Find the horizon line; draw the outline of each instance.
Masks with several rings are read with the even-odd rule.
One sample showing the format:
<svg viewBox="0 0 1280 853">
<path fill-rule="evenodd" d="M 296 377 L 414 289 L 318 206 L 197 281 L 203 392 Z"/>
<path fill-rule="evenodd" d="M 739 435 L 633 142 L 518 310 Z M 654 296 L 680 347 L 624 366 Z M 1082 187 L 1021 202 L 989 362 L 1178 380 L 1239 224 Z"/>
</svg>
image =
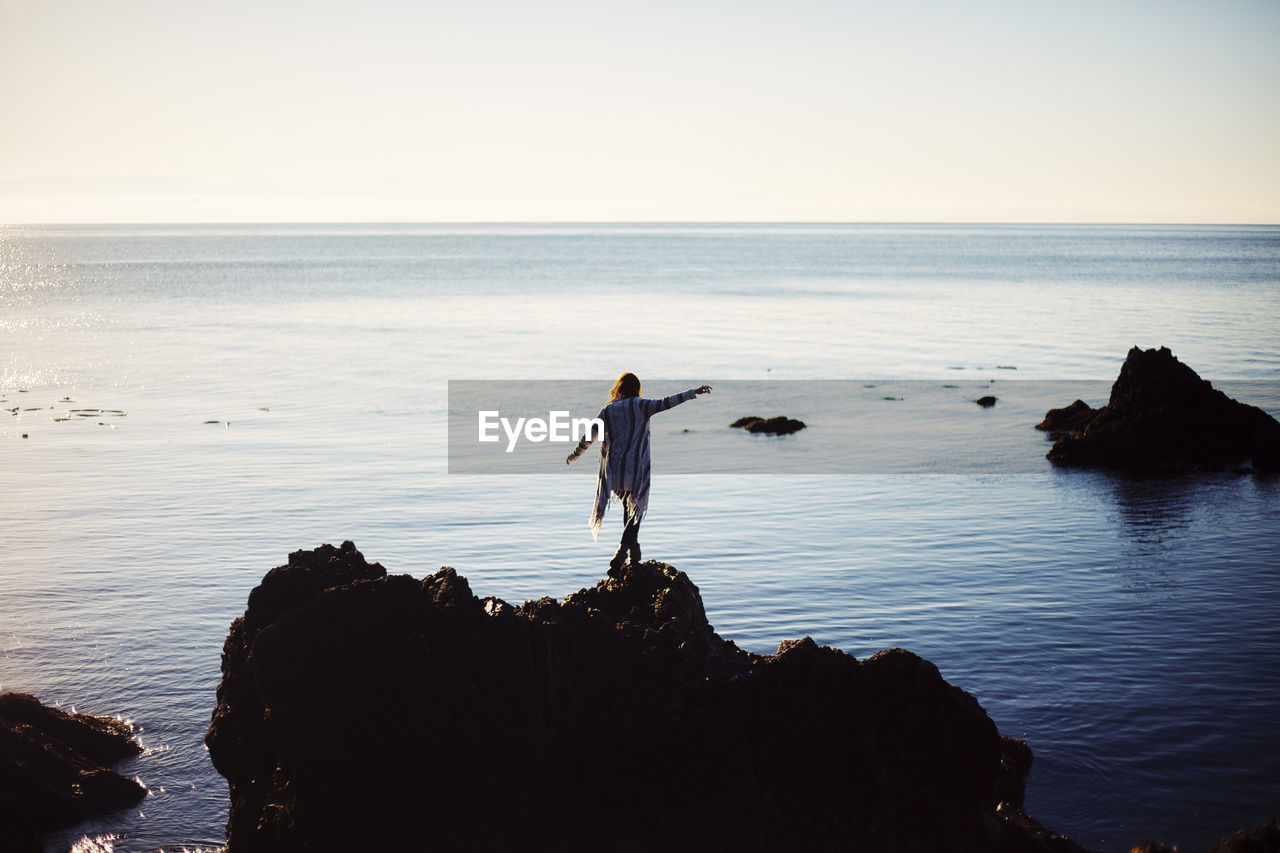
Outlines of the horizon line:
<svg viewBox="0 0 1280 853">
<path fill-rule="evenodd" d="M 1156 221 L 1092 220 L 792 220 L 706 219 L 528 220 L 505 219 L 409 220 L 394 219 L 312 220 L 248 220 L 80 221 L 12 222 L 0 223 L 0 228 L 91 227 L 113 226 L 130 227 L 263 226 L 547 226 L 682 226 L 705 225 L 838 226 L 914 226 L 937 225 L 993 226 L 1150 227 L 1278 227 L 1280 222 Z"/>
</svg>

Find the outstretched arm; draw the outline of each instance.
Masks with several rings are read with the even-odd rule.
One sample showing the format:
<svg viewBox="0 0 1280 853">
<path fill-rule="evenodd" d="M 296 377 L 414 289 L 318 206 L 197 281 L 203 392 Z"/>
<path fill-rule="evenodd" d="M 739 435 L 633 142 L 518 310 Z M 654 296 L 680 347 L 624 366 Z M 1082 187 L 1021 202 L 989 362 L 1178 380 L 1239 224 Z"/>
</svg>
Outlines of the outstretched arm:
<svg viewBox="0 0 1280 853">
<path fill-rule="evenodd" d="M 660 399 L 644 399 L 647 414 L 652 414 L 669 409 L 676 405 L 692 399 L 696 396 L 709 393 L 712 389 L 707 384 L 683 392 Z"/>
<path fill-rule="evenodd" d="M 570 454 L 566 458 L 566 465 L 570 464 L 585 452 L 593 442 L 596 434 L 596 430 L 587 429 L 584 436 L 578 443 Z M 597 416 L 597 420 L 603 422 L 605 417 L 605 411 L 603 408 Z"/>
<path fill-rule="evenodd" d="M 566 458 L 566 465 L 570 464 L 583 454 L 592 443 L 594 439 L 592 430 L 588 430 L 586 435 L 580 440 L 572 452 Z"/>
</svg>

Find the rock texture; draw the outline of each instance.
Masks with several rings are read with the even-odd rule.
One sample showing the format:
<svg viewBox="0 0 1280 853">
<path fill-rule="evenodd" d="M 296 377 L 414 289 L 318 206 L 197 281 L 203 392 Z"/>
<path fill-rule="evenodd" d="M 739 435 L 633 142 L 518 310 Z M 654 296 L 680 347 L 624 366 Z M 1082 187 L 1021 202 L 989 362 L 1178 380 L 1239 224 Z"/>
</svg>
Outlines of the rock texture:
<svg viewBox="0 0 1280 853">
<path fill-rule="evenodd" d="M 731 428 L 741 428 L 753 433 L 758 433 L 774 435 L 784 435 L 791 434 L 805 428 L 805 424 L 801 421 L 783 416 L 778 416 L 770 418 L 761 418 L 757 416 L 746 416 L 739 419 L 730 425 Z"/>
<path fill-rule="evenodd" d="M 1049 432 L 1051 438 L 1057 439 L 1081 432 L 1095 418 L 1101 410 L 1092 408 L 1082 400 L 1078 399 L 1066 407 L 1048 410 L 1044 420 L 1035 428 Z"/>
<path fill-rule="evenodd" d="M 1079 851 L 1079 847 L 1036 824 L 1022 809 L 1022 787 L 1032 756 L 1025 744 L 1002 736 L 972 696 L 944 681 L 931 663 L 898 648 L 862 660 L 804 639 L 784 643 L 768 657 L 746 653 L 711 630 L 696 585 L 669 564 L 645 562 L 559 601 L 546 598 L 516 607 L 494 598 L 478 599 L 453 568 L 442 569 L 423 580 L 389 575 L 347 543 L 297 553 L 266 575 L 226 639 L 218 703 L 206 739 L 214 765 L 230 782 L 229 852 L 325 850 L 812 851 Z"/>
<path fill-rule="evenodd" d="M 41 851 L 41 834 L 133 805 L 146 795 L 146 789 L 134 779 L 127 778 L 104 766 L 141 753 L 128 724 L 115 719 L 68 713 L 41 704 L 34 696 L 13 692 L 0 694 L 0 849 L 7 851 Z"/>
<path fill-rule="evenodd" d="M 1280 423 L 1259 408 L 1232 400 L 1177 359 L 1167 348 L 1144 350 L 1131 348 L 1110 393 L 1109 404 L 1095 411 L 1078 399 L 1067 408 L 1050 410 L 1038 428 L 1047 431 L 1057 440 L 1046 456 L 1056 464 L 1106 467 L 1143 473 L 1172 473 L 1195 469 L 1213 470 L 1250 463 L 1255 470 L 1269 472 L 1280 470 Z"/>
<path fill-rule="evenodd" d="M 1209 853 L 1277 853 L 1280 849 L 1280 814 L 1271 820 L 1250 829 L 1241 830 L 1217 842 L 1209 848 Z"/>
</svg>

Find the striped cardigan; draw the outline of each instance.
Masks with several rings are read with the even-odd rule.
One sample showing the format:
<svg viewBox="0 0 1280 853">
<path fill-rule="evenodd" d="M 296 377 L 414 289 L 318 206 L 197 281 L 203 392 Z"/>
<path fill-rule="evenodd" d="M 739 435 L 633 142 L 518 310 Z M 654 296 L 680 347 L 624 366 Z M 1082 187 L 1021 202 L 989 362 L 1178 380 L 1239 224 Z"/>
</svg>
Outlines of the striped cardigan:
<svg viewBox="0 0 1280 853">
<path fill-rule="evenodd" d="M 651 472 L 649 419 L 654 415 L 695 397 L 697 393 L 693 389 L 660 399 L 633 397 L 620 399 L 605 406 L 598 415 L 604 424 L 596 497 L 589 523 L 593 538 L 597 538 L 605 511 L 613 495 L 618 495 L 637 522 L 642 519 L 647 509 Z M 592 444 L 594 436 L 590 431 L 577 445 L 566 461 L 573 462 Z"/>
</svg>

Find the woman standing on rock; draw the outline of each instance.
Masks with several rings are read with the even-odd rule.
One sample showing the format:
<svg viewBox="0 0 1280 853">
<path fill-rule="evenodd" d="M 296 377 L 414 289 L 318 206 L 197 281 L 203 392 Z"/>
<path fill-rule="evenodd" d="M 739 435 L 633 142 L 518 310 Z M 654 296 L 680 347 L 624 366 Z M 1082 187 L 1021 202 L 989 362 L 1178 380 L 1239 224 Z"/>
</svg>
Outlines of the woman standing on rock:
<svg viewBox="0 0 1280 853">
<path fill-rule="evenodd" d="M 613 494 L 621 500 L 624 514 L 624 529 L 619 547 L 610 563 L 610 573 L 618 570 L 626 560 L 629 550 L 633 566 L 640 562 L 641 552 L 638 542 L 638 527 L 646 511 L 650 486 L 650 443 L 649 418 L 658 413 L 712 390 L 706 385 L 660 399 L 641 398 L 641 381 L 631 372 L 620 374 L 612 389 L 609 402 L 598 414 L 604 425 L 596 498 L 589 521 L 593 537 L 597 539 L 605 511 Z M 595 437 L 590 430 L 565 460 L 570 464 L 589 447 Z"/>
</svg>

